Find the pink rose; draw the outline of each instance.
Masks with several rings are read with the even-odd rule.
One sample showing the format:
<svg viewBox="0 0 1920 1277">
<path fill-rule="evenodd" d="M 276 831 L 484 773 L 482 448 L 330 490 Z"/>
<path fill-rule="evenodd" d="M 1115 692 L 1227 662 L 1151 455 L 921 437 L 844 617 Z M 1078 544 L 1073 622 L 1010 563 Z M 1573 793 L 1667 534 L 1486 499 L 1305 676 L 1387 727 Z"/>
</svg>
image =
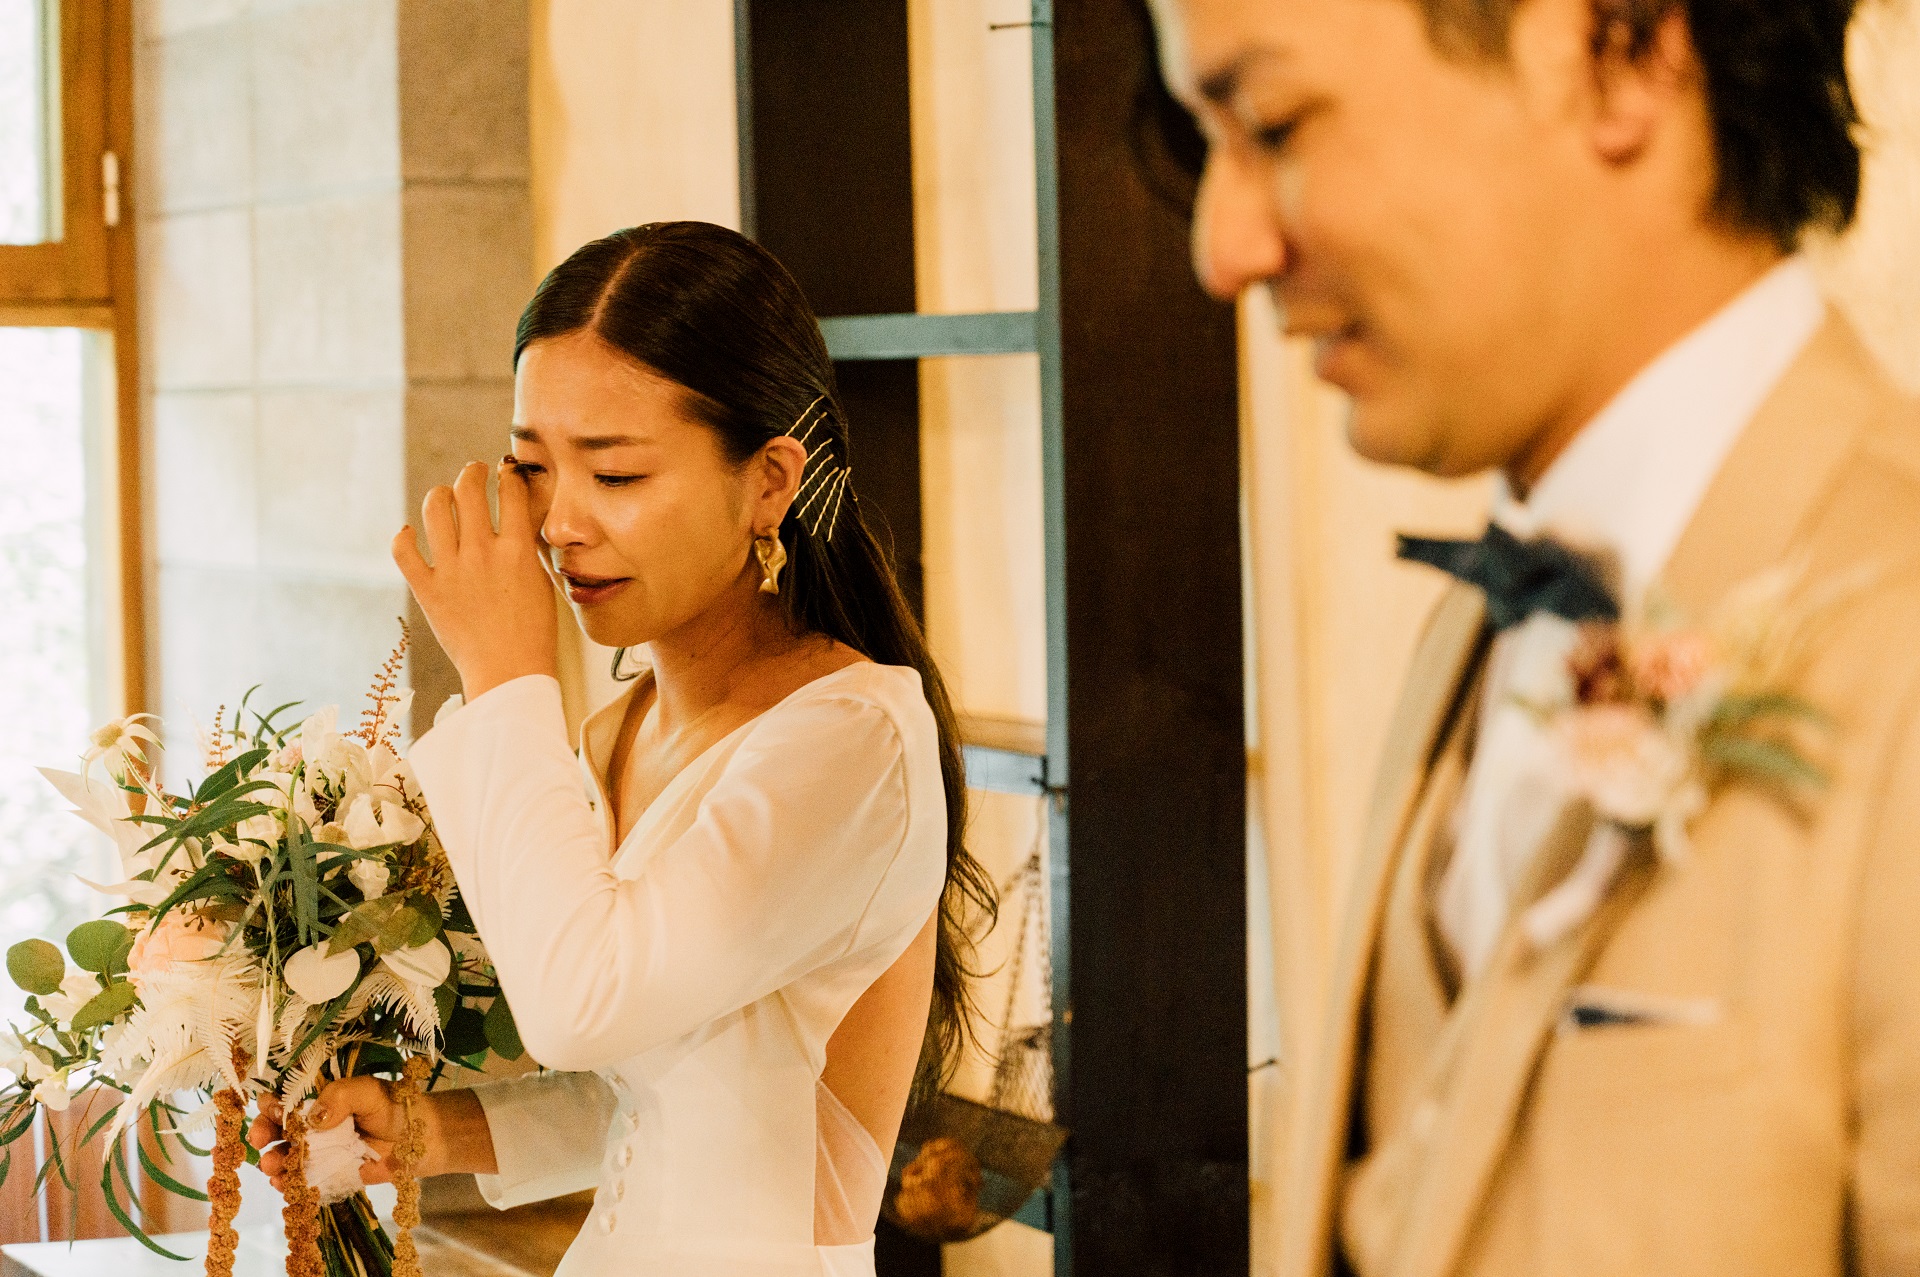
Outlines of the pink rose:
<svg viewBox="0 0 1920 1277">
<path fill-rule="evenodd" d="M 136 937 L 128 958 L 129 975 L 136 980 L 165 972 L 178 962 L 202 961 L 217 955 L 225 942 L 225 929 L 175 909 Z"/>
<path fill-rule="evenodd" d="M 1600 816 L 1632 830 L 1654 826 L 1688 773 L 1688 759 L 1644 706 L 1617 703 L 1580 707 L 1559 720 L 1557 732 L 1575 792 L 1586 798 Z"/>
<path fill-rule="evenodd" d="M 1646 693 L 1669 704 L 1683 699 L 1699 687 L 1713 664 L 1715 654 L 1712 642 L 1706 634 L 1693 630 L 1674 630 L 1655 636 L 1635 654 L 1635 680 Z"/>
</svg>

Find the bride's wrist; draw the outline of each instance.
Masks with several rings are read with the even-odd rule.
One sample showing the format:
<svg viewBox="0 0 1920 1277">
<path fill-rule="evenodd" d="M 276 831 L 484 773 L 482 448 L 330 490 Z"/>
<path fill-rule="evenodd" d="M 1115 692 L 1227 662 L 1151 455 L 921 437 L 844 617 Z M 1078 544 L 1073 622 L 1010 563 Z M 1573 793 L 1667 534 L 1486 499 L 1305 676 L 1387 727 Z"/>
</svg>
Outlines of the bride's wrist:
<svg viewBox="0 0 1920 1277">
<path fill-rule="evenodd" d="M 484 1107 L 471 1090 L 457 1089 L 430 1094 L 423 1116 L 427 1129 L 421 1175 L 454 1173 L 495 1174 L 498 1169 Z"/>
<path fill-rule="evenodd" d="M 495 688 L 531 675 L 544 675 L 557 678 L 557 666 L 554 662 L 522 661 L 489 668 L 474 669 L 471 673 L 461 671 L 462 692 L 465 702 L 471 703 Z"/>
</svg>

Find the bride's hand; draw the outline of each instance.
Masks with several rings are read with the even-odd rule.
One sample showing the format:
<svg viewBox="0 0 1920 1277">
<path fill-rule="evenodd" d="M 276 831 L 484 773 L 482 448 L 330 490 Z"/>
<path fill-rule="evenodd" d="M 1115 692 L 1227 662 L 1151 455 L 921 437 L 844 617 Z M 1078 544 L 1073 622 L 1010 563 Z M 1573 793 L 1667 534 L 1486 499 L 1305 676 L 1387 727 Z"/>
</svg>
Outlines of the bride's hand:
<svg viewBox="0 0 1920 1277">
<path fill-rule="evenodd" d="M 482 1107 L 471 1091 L 455 1090 L 421 1096 L 415 1106 L 424 1127 L 423 1148 L 414 1174 L 420 1178 L 457 1171 L 493 1174 L 496 1169 L 491 1139 Z M 387 1085 L 374 1078 L 356 1077 L 330 1083 L 321 1090 L 308 1117 L 312 1129 L 325 1130 L 349 1120 L 379 1157 L 360 1166 L 361 1180 L 368 1184 L 392 1182 L 395 1173 L 391 1151 L 403 1136 L 404 1110 Z M 284 1191 L 285 1148 L 281 1106 L 272 1095 L 264 1095 L 259 1100 L 260 1113 L 249 1129 L 248 1142 L 261 1151 L 260 1168 L 278 1190 Z"/>
<path fill-rule="evenodd" d="M 557 673 L 555 593 L 530 514 L 526 482 L 516 469 L 502 465 L 499 476 L 499 528 L 496 532 L 488 507 L 486 466 L 476 462 L 465 467 L 452 487 L 434 487 L 423 501 L 422 518 L 431 564 L 421 553 L 412 527 L 404 528 L 395 538 L 391 552 L 441 644 L 459 673 L 468 700 L 521 675 Z"/>
</svg>

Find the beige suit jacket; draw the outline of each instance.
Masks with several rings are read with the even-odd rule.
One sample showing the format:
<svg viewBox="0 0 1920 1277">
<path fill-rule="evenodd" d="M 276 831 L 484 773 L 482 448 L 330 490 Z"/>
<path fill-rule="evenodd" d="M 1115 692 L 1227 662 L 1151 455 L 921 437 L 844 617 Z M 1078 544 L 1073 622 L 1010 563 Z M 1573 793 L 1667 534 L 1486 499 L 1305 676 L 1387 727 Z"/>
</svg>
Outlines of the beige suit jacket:
<svg viewBox="0 0 1920 1277">
<path fill-rule="evenodd" d="M 1479 594 L 1461 587 L 1444 599 L 1420 648 L 1395 722 L 1335 959 L 1322 1058 L 1309 1063 L 1303 1117 L 1291 1143 L 1278 1273 L 1306 1277 L 1354 1266 L 1366 1277 L 1598 1274 L 1804 1275 L 1920 1273 L 1920 570 L 1920 411 L 1894 389 L 1844 321 L 1832 316 L 1738 442 L 1681 541 L 1662 583 L 1689 615 L 1704 618 L 1731 588 L 1786 560 L 1805 561 L 1816 584 L 1867 564 L 1886 572 L 1842 609 L 1799 678 L 1798 690 L 1833 716 L 1828 785 L 1802 816 L 1753 791 L 1725 790 L 1697 825 L 1691 861 L 1676 869 L 1638 861 L 1592 920 L 1542 953 L 1511 930 L 1487 971 L 1449 1008 L 1404 977 L 1411 946 L 1388 943 L 1388 895 L 1435 836 L 1436 785 L 1458 783 L 1462 714 L 1485 646 Z M 1708 1012 L 1676 1023 L 1572 1027 L 1565 1012 L 1575 991 L 1597 989 Z M 1350 1132 L 1358 1121 L 1377 1163 L 1355 1181 Z M 1568 863 L 1562 847 L 1542 864 Z"/>
</svg>

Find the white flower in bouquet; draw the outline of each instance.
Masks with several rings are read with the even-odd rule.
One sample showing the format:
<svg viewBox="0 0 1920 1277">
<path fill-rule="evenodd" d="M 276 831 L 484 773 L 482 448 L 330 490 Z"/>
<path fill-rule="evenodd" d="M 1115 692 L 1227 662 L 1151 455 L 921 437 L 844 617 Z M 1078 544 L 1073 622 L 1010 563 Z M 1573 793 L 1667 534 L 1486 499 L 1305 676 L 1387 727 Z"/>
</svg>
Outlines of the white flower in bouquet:
<svg viewBox="0 0 1920 1277">
<path fill-rule="evenodd" d="M 361 975 L 361 958 L 356 948 L 336 954 L 329 954 L 325 943 L 319 943 L 300 950 L 287 961 L 282 973 L 288 987 L 309 1005 L 322 1005 L 346 992 Z"/>
<path fill-rule="evenodd" d="M 34 1102 L 52 1112 L 63 1112 L 70 1106 L 72 1095 L 68 1088 L 66 1072 L 62 1069 L 38 1084 L 32 1092 Z"/>
<path fill-rule="evenodd" d="M 132 764 L 146 763 L 145 746 L 159 743 L 159 737 L 143 724 L 155 718 L 149 714 L 136 714 L 111 721 L 89 735 L 89 747 L 83 757 L 87 765 L 99 760 L 110 774 L 123 775 Z"/>
<path fill-rule="evenodd" d="M 22 1038 L 11 1029 L 0 1029 L 0 1071 L 12 1074 L 17 1080 L 38 1081 L 34 1074 L 35 1069 L 43 1075 L 47 1068 L 36 1057 L 28 1052 Z"/>
<path fill-rule="evenodd" d="M 397 950 L 383 955 L 382 963 L 399 978 L 414 986 L 427 989 L 435 988 L 446 980 L 451 970 L 452 956 L 446 945 L 436 939 L 425 944 Z"/>
</svg>

